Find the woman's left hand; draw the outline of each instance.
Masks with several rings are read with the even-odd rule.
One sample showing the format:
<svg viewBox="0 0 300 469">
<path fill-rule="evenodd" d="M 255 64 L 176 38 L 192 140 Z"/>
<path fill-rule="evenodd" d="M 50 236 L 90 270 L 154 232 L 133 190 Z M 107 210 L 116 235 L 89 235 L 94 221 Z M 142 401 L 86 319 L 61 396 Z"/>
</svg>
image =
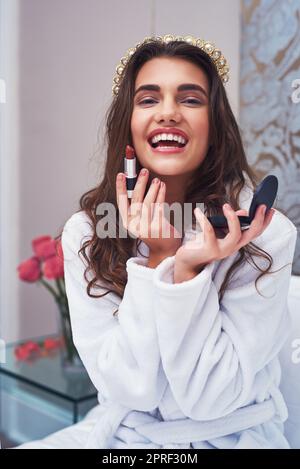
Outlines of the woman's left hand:
<svg viewBox="0 0 300 469">
<path fill-rule="evenodd" d="M 231 255 L 260 235 L 267 227 L 271 221 L 275 210 L 271 209 L 265 217 L 263 208 L 266 206 L 260 205 L 257 210 L 255 217 L 251 223 L 249 229 L 241 231 L 238 215 L 247 215 L 247 210 L 238 210 L 236 213 L 227 203 L 223 207 L 223 211 L 228 223 L 229 233 L 222 239 L 217 238 L 213 227 L 203 212 L 198 207 L 194 209 L 195 216 L 201 227 L 202 232 L 196 235 L 194 239 L 181 246 L 177 251 L 175 257 L 175 265 L 179 268 L 188 273 L 199 273 L 203 267 L 213 261 L 225 258 Z"/>
</svg>

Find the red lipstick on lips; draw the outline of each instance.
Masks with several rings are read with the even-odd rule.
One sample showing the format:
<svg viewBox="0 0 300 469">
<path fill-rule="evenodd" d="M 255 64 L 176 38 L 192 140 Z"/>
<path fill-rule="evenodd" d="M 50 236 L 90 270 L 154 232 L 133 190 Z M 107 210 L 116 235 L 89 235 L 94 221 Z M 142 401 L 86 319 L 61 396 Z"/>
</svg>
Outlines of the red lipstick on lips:
<svg viewBox="0 0 300 469">
<path fill-rule="evenodd" d="M 184 152 L 188 144 L 189 140 L 188 136 L 184 130 L 174 127 L 164 127 L 155 129 L 149 134 L 148 138 L 148 142 L 151 149 L 154 153 L 175 154 Z M 151 143 L 152 138 L 158 134 L 168 134 L 168 133 L 181 136 L 186 140 L 186 144 L 182 147 L 180 143 L 178 146 L 162 142 L 157 145 L 153 146 Z"/>
<path fill-rule="evenodd" d="M 135 186 L 137 180 L 136 165 L 135 151 L 134 150 L 130 145 L 127 145 L 126 148 L 125 152 L 124 165 L 124 170 L 126 177 L 126 184 L 127 194 L 128 198 L 132 198 L 133 190 Z"/>
<path fill-rule="evenodd" d="M 155 148 L 151 147 L 152 151 L 156 153 L 162 153 L 169 154 L 180 153 L 184 152 L 185 148 L 186 147 L 159 147 Z"/>
</svg>

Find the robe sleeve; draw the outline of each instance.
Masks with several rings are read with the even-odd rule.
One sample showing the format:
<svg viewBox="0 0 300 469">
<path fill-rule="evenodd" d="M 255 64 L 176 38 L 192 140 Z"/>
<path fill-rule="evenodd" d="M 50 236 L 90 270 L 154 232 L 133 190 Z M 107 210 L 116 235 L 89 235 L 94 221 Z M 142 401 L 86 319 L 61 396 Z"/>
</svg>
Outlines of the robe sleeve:
<svg viewBox="0 0 300 469">
<path fill-rule="evenodd" d="M 260 272 L 248 263 L 239 268 L 235 279 L 219 304 L 218 293 L 212 277 L 215 262 L 210 263 L 194 278 L 175 285 L 173 277 L 175 256 L 167 258 L 156 268 L 153 279 L 155 290 L 155 310 L 159 343 L 162 362 L 169 383 L 175 399 L 185 415 L 196 420 L 209 420 L 224 416 L 248 403 L 254 381 L 258 373 L 277 355 L 288 336 L 290 325 L 290 318 L 287 307 L 287 298 L 297 234 L 295 226 L 290 221 L 289 230 L 274 236 L 263 249 L 273 256 L 273 264 L 270 270 L 275 271 L 286 264 L 291 263 L 274 274 L 262 276 L 257 283 L 258 294 L 255 287 L 255 280 Z M 259 264 L 258 257 L 254 260 Z"/>
<path fill-rule="evenodd" d="M 102 398 L 116 401 L 125 406 L 139 410 L 150 410 L 155 408 L 160 400 L 167 382 L 162 367 L 159 351 L 153 306 L 153 284 L 152 279 L 154 270 L 146 267 L 146 259 L 133 257 L 127 260 L 126 267 L 128 275 L 127 282 L 122 300 L 114 293 L 109 293 L 101 298 L 92 298 L 88 296 L 86 289 L 87 283 L 84 277 L 84 272 L 87 265 L 77 253 L 82 245 L 80 241 L 85 241 L 89 237 L 84 237 L 89 229 L 89 224 L 84 221 L 79 221 L 76 213 L 65 224 L 62 235 L 62 245 L 64 256 L 64 270 L 66 290 L 69 306 L 73 338 L 74 343 L 92 381 Z M 91 292 L 98 295 L 107 291 L 104 287 L 103 290 L 96 289 Z M 113 316 L 113 312 L 119 307 L 118 317 Z"/>
</svg>

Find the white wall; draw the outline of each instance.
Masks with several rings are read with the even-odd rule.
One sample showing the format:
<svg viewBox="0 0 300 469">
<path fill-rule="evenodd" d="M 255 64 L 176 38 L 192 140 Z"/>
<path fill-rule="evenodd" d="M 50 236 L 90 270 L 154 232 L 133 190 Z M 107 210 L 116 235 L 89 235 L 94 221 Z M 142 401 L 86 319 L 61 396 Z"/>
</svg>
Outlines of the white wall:
<svg viewBox="0 0 300 469">
<path fill-rule="evenodd" d="M 191 0 L 183 1 L 179 0 L 175 1 L 169 0 L 160 1 L 156 0 L 154 14 L 155 34 L 161 35 L 166 34 L 186 35 L 190 34 L 213 42 L 223 53 L 229 63 L 230 71 L 230 79 L 226 86 L 231 105 L 236 117 L 238 116 L 239 98 L 239 68 L 240 64 L 239 60 L 240 44 L 240 4 L 239 0 Z"/>
<path fill-rule="evenodd" d="M 18 262 L 31 256 L 31 238 L 44 234 L 56 235 L 67 219 L 78 207 L 78 201 L 83 192 L 89 189 L 98 179 L 98 155 L 93 159 L 93 153 L 96 149 L 96 134 L 111 98 L 111 87 L 116 65 L 127 50 L 147 35 L 172 33 L 180 35 L 191 34 L 213 41 L 224 53 L 231 67 L 231 77 L 227 88 L 234 112 L 238 111 L 239 41 L 239 0 L 214 0 L 166 1 L 133 0 L 126 2 L 118 0 L 19 0 L 20 11 L 18 27 L 19 39 L 19 121 L 10 124 L 13 130 L 19 123 L 18 160 L 20 180 L 13 189 L 20 202 L 20 212 L 13 206 L 13 216 L 18 220 L 12 236 L 10 231 L 10 244 L 19 257 Z M 56 331 L 55 306 L 52 298 L 44 288 L 19 282 L 20 292 L 18 299 L 19 309 L 14 305 L 6 314 L 13 315 L 17 318 L 6 333 L 7 339 L 24 338 Z M 10 276 L 14 279 L 16 259 L 12 257 Z M 18 289 L 10 285 L 8 294 L 14 296 Z"/>
</svg>

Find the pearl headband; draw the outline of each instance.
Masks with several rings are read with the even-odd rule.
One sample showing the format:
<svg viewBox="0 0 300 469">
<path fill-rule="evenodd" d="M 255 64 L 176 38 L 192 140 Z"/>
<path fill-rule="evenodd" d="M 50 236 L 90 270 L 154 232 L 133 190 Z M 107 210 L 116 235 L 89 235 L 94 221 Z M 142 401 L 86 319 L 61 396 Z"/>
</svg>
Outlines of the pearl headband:
<svg viewBox="0 0 300 469">
<path fill-rule="evenodd" d="M 140 46 L 153 40 L 167 44 L 172 41 L 182 41 L 200 48 L 202 50 L 207 53 L 214 63 L 221 79 L 224 84 L 229 80 L 229 67 L 225 58 L 222 54 L 220 50 L 216 48 L 214 44 L 208 41 L 190 36 L 176 36 L 168 34 L 164 36 L 151 37 L 147 37 L 141 42 L 135 45 L 135 47 L 128 49 L 125 56 L 121 60 L 116 69 L 116 74 L 113 80 L 112 94 L 117 96 L 126 65 L 132 56 Z"/>
</svg>

